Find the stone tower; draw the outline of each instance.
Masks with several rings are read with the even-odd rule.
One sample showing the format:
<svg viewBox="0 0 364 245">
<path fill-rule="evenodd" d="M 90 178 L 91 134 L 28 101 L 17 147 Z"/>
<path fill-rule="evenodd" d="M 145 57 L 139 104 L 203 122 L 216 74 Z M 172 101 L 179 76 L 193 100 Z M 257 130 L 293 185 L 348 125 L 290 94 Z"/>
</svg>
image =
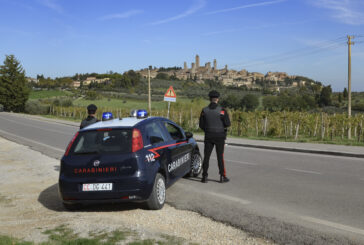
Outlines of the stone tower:
<svg viewBox="0 0 364 245">
<path fill-rule="evenodd" d="M 211 71 L 211 63 L 209 62 L 208 61 L 205 65 L 205 67 L 208 73 L 212 72 Z"/>
<path fill-rule="evenodd" d="M 187 62 L 185 60 L 184 65 L 184 70 L 186 71 L 188 69 L 187 66 Z"/>
<path fill-rule="evenodd" d="M 199 55 L 196 55 L 196 59 L 195 57 L 196 61 L 195 64 L 196 62 L 196 68 L 197 70 L 200 66 L 200 62 Z"/>
<path fill-rule="evenodd" d="M 213 62 L 213 67 L 216 72 L 217 69 L 217 62 L 215 58 Z"/>
<path fill-rule="evenodd" d="M 196 68 L 195 63 L 191 63 L 191 73 L 196 73 Z"/>
</svg>

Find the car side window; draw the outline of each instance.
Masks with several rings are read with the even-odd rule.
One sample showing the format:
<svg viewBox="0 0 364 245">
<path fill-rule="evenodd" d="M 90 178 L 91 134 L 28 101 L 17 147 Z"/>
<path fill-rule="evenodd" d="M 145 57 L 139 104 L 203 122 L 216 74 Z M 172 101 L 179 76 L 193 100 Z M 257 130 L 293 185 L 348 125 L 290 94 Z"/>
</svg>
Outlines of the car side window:
<svg viewBox="0 0 364 245">
<path fill-rule="evenodd" d="M 155 122 L 151 122 L 145 126 L 146 136 L 146 137 L 150 144 L 154 145 L 155 144 L 166 141 L 163 135 L 162 131 L 159 125 Z"/>
<path fill-rule="evenodd" d="M 174 125 L 167 122 L 164 123 L 164 124 L 168 132 L 173 140 L 177 140 L 184 139 L 184 137 L 180 129 Z"/>
</svg>

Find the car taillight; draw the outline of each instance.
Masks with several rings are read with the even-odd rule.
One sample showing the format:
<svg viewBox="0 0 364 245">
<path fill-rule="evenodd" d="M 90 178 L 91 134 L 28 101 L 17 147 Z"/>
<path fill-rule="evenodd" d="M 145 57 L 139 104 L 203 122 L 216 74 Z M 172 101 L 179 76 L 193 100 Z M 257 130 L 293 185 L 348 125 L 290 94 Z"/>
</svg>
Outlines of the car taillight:
<svg viewBox="0 0 364 245">
<path fill-rule="evenodd" d="M 135 152 L 143 148 L 144 147 L 143 142 L 142 136 L 140 130 L 136 129 L 133 129 L 132 136 L 132 152 Z"/>
<path fill-rule="evenodd" d="M 77 132 L 72 139 L 68 145 L 66 151 L 64 155 L 67 156 L 69 153 L 70 149 L 73 144 L 79 133 L 80 132 Z"/>
</svg>

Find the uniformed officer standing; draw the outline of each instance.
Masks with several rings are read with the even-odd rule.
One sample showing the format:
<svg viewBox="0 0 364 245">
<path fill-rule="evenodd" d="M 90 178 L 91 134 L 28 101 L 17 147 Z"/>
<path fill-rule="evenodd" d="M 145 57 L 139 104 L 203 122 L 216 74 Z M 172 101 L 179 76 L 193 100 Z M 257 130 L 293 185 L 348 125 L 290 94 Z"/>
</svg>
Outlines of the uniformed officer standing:
<svg viewBox="0 0 364 245">
<path fill-rule="evenodd" d="M 200 117 L 199 123 L 199 127 L 205 132 L 204 147 L 204 152 L 203 169 L 202 178 L 201 182 L 207 183 L 208 171 L 209 165 L 209 161 L 214 145 L 216 146 L 216 151 L 218 163 L 220 178 L 220 183 L 224 183 L 230 180 L 226 177 L 226 173 L 223 156 L 227 129 L 231 124 L 227 111 L 222 107 L 218 103 L 220 94 L 214 90 L 209 93 L 210 100 L 210 104 L 202 110 Z"/>
<path fill-rule="evenodd" d="M 89 104 L 87 108 L 88 113 L 88 117 L 82 121 L 80 125 L 80 129 L 84 128 L 85 127 L 94 123 L 98 122 L 97 117 L 96 119 L 95 114 L 97 109 L 96 105 L 92 104 Z"/>
</svg>

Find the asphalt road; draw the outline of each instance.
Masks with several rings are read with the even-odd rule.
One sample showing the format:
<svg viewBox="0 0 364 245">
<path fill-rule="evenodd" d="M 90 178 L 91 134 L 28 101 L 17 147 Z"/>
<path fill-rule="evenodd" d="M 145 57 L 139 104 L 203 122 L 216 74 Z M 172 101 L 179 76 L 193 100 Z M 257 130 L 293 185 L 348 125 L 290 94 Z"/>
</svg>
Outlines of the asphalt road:
<svg viewBox="0 0 364 245">
<path fill-rule="evenodd" d="M 218 177 L 216 154 L 212 155 L 209 174 L 209 182 L 205 184 L 200 183 L 200 178 L 188 179 L 183 179 L 167 190 L 167 201 L 175 207 L 196 211 L 211 218 L 228 223 L 241 228 L 258 236 L 263 236 L 281 244 L 364 244 L 364 159 L 304 153 L 288 152 L 230 146 L 226 146 L 225 151 L 225 160 L 227 173 L 231 181 L 224 184 L 217 183 Z M 0 113 L 0 135 L 6 138 L 28 146 L 49 156 L 60 158 L 69 141 L 77 130 L 74 126 L 33 119 L 8 113 Z M 203 153 L 203 144 L 199 148 Z"/>
</svg>

